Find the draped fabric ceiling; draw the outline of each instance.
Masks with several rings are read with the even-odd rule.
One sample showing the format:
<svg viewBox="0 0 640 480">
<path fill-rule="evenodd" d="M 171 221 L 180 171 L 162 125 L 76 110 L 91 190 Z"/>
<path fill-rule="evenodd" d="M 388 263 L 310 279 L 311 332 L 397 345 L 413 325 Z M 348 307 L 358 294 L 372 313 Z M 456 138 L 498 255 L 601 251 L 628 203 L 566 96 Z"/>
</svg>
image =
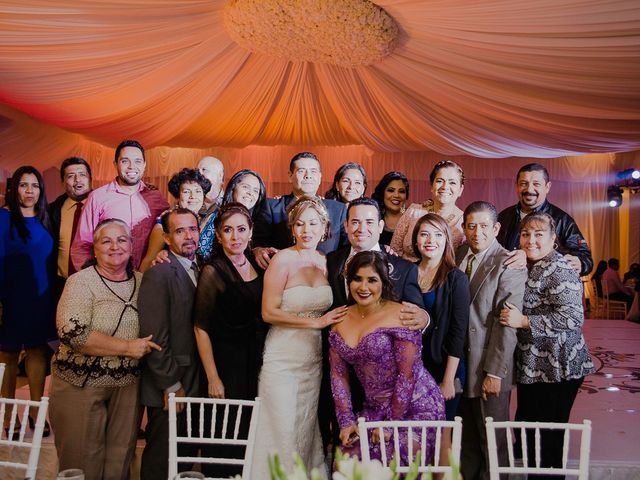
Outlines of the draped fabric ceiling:
<svg viewBox="0 0 640 480">
<path fill-rule="evenodd" d="M 534 156 L 555 157 L 568 154 L 636 150 L 640 145 L 640 4 L 633 0 L 389 0 L 376 2 L 394 18 L 402 31 L 398 47 L 381 62 L 365 67 L 345 68 L 331 65 L 287 61 L 251 52 L 235 44 L 224 27 L 223 1 L 209 0 L 55 0 L 3 0 L 0 7 L 0 101 L 39 120 L 111 146 L 128 136 L 139 139 L 143 144 L 203 148 L 214 146 L 281 145 L 364 145 L 379 152 L 432 150 L 445 155 L 465 154 L 480 157 Z"/>
<path fill-rule="evenodd" d="M 463 203 L 483 197 L 503 206 L 514 202 L 513 175 L 524 159 L 548 158 L 556 183 L 585 184 L 594 196 L 587 199 L 584 192 L 560 204 L 580 218 L 579 202 L 602 200 L 607 176 L 630 158 L 607 153 L 640 150 L 640 3 L 636 0 L 389 0 L 375 2 L 394 18 L 400 30 L 397 46 L 387 57 L 370 65 L 350 68 L 321 63 L 292 61 L 245 49 L 234 42 L 224 26 L 224 0 L 3 0 L 0 4 L 0 162 L 6 173 L 27 162 L 46 170 L 73 153 L 85 156 L 92 164 L 99 184 L 112 178 L 112 148 L 123 138 L 137 138 L 149 149 L 148 175 L 163 189 L 167 177 L 181 166 L 192 165 L 203 152 L 220 155 L 230 173 L 241 166 L 253 167 L 263 174 L 272 194 L 286 190 L 285 165 L 292 152 L 303 148 L 322 151 L 327 182 L 336 166 L 348 160 L 362 161 L 375 182 L 389 169 L 404 170 L 417 182 L 411 197 L 415 202 L 429 196 L 425 178 L 433 163 L 447 155 L 459 159 L 470 173 Z M 606 212 L 597 210 L 597 224 L 585 217 L 581 226 L 588 234 L 613 222 Z M 327 39 L 347 51 L 352 40 L 327 32 Z M 523 157 L 493 163 L 479 158 Z M 472 185 L 474 179 L 493 181 L 492 186 Z M 283 46 L 293 39 L 282 36 Z"/>
</svg>

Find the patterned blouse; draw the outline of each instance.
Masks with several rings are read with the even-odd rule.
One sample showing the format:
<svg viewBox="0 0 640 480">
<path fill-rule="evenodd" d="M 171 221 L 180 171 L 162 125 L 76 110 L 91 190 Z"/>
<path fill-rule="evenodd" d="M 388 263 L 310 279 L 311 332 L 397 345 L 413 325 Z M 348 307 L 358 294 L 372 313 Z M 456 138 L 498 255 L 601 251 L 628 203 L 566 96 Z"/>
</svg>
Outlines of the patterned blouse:
<svg viewBox="0 0 640 480">
<path fill-rule="evenodd" d="M 57 376 L 75 386 L 122 387 L 135 383 L 140 372 L 138 359 L 122 356 L 90 356 L 79 352 L 80 348 L 85 344 L 90 333 L 96 331 L 115 337 L 127 339 L 136 339 L 139 335 L 139 325 L 137 309 L 137 300 L 142 274 L 135 272 L 133 277 L 124 281 L 111 281 L 99 275 L 94 267 L 89 267 L 69 277 L 58 305 L 56 324 L 61 344 L 53 360 L 52 369 Z"/>
<path fill-rule="evenodd" d="M 412 245 L 412 236 L 414 228 L 419 219 L 428 213 L 435 213 L 432 199 L 427 201 L 423 204 L 412 204 L 405 212 L 399 220 L 397 224 L 390 243 L 390 247 L 396 252 L 398 256 L 413 263 L 419 260 L 415 255 Z M 454 250 L 464 242 L 464 234 L 462 228 L 463 213 L 460 209 L 456 209 L 456 212 L 445 219 L 451 230 Z"/>
<path fill-rule="evenodd" d="M 581 378 L 595 371 L 582 331 L 584 318 L 582 299 L 582 286 L 578 274 L 559 252 L 554 251 L 531 266 L 525 289 L 523 304 L 523 314 L 529 318 L 529 329 L 518 329 L 518 345 L 516 350 L 517 382 L 527 384 L 542 382 L 549 383 Z"/>
</svg>

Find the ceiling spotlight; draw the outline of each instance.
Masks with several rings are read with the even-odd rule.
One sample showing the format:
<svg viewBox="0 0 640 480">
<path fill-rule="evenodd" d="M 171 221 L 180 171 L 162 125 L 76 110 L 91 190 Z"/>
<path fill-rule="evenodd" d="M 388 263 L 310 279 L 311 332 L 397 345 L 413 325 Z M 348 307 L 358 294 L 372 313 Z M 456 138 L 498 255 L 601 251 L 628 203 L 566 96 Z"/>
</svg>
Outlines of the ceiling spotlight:
<svg viewBox="0 0 640 480">
<path fill-rule="evenodd" d="M 633 168 L 629 168 L 616 174 L 616 180 L 617 178 L 616 184 L 622 186 L 632 186 L 629 184 L 635 184 L 640 178 L 640 170 Z"/>
<path fill-rule="evenodd" d="M 612 185 L 607 188 L 607 199 L 609 206 L 613 208 L 620 207 L 622 203 L 622 196 L 623 190 L 619 186 Z"/>
</svg>

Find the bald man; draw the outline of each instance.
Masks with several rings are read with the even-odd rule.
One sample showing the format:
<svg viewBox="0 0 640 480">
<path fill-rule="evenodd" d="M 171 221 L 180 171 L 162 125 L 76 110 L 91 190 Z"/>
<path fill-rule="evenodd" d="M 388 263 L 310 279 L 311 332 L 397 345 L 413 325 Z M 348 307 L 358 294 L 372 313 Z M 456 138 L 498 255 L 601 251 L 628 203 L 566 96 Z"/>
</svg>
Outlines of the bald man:
<svg viewBox="0 0 640 480">
<path fill-rule="evenodd" d="M 197 163 L 197 170 L 211 182 L 211 188 L 205 198 L 204 206 L 203 210 L 207 210 L 207 212 L 200 212 L 206 215 L 213 213 L 208 211 L 214 205 L 219 206 L 219 200 L 221 199 L 223 192 L 224 166 L 221 160 L 212 156 L 205 156 Z"/>
<path fill-rule="evenodd" d="M 213 245 L 215 239 L 215 235 L 213 223 L 221 203 L 223 194 L 224 166 L 220 159 L 211 156 L 206 156 L 201 158 L 197 165 L 197 170 L 211 182 L 211 189 L 205 197 L 203 207 L 199 213 L 200 217 L 200 241 L 199 254 L 205 259 L 210 255 Z"/>
</svg>

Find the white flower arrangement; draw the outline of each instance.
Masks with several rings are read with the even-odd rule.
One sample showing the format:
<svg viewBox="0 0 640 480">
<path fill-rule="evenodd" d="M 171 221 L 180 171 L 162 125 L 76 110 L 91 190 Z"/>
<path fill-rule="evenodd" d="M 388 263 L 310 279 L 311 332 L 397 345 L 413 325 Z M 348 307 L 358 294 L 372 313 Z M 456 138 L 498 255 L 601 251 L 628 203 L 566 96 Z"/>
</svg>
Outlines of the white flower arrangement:
<svg viewBox="0 0 640 480">
<path fill-rule="evenodd" d="M 315 0 L 229 0 L 224 9 L 224 22 L 227 31 L 235 42 L 248 50 L 293 61 L 323 63 L 347 67 L 370 65 L 379 61 L 392 52 L 397 42 L 399 29 L 394 19 L 381 7 L 367 0 L 343 0 L 337 1 Z"/>
<path fill-rule="evenodd" d="M 400 474 L 395 472 L 395 461 L 391 462 L 390 467 L 384 467 L 380 461 L 376 460 L 364 463 L 355 457 L 344 456 L 338 449 L 336 453 L 336 470 L 332 476 L 332 480 L 400 480 Z M 300 456 L 294 452 L 294 468 L 292 472 L 285 472 L 280 463 L 278 455 L 269 458 L 269 464 L 271 480 L 325 480 L 316 467 L 309 474 Z M 421 459 L 419 451 L 415 460 L 412 464 L 408 473 L 403 476 L 404 480 L 433 480 L 431 472 L 419 474 L 418 469 Z M 452 466 L 452 474 L 445 474 L 442 480 L 462 480 L 458 467 L 455 463 L 450 451 L 448 460 Z M 234 480 L 242 480 L 240 476 L 235 476 Z"/>
</svg>

